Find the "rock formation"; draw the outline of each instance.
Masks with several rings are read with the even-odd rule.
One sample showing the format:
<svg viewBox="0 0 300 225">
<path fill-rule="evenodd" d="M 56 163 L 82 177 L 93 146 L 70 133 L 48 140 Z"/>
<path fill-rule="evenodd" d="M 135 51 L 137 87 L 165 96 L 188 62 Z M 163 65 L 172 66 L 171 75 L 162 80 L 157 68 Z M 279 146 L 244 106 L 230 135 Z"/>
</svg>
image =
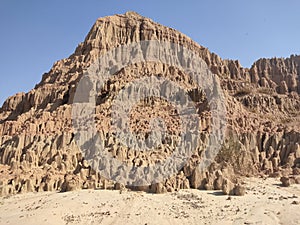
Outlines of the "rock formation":
<svg viewBox="0 0 300 225">
<path fill-rule="evenodd" d="M 299 128 L 300 96 L 300 56 L 293 55 L 289 58 L 260 59 L 249 69 L 242 67 L 238 61 L 224 60 L 204 47 L 199 45 L 186 36 L 175 30 L 156 23 L 131 11 L 123 15 L 116 15 L 98 19 L 83 42 L 79 44 L 74 53 L 68 58 L 57 61 L 48 73 L 44 74 L 40 83 L 27 93 L 19 93 L 7 99 L 0 109 L 0 195 L 39 191 L 70 191 L 85 188 L 120 188 L 125 186 L 108 180 L 92 168 L 85 159 L 75 141 L 71 117 L 74 94 L 79 81 L 87 69 L 103 53 L 122 45 L 148 40 L 166 41 L 179 44 L 199 55 L 206 63 L 212 72 L 219 77 L 226 97 L 227 119 L 227 138 L 214 162 L 204 171 L 197 166 L 201 160 L 203 152 L 201 148 L 196 149 L 190 160 L 178 173 L 162 182 L 143 187 L 129 187 L 129 188 L 160 193 L 186 188 L 213 189 L 221 189 L 227 194 L 243 195 L 245 191 L 239 184 L 243 176 L 279 176 L 288 177 L 293 176 L 295 180 L 299 180 L 300 157 L 300 132 Z M 199 111 L 205 101 L 201 93 L 194 89 L 184 73 L 177 68 L 167 67 L 159 63 L 148 63 L 134 64 L 115 73 L 112 79 L 104 88 L 97 98 L 96 119 L 97 127 L 106 136 L 105 145 L 113 157 L 137 166 L 153 163 L 157 160 L 162 160 L 174 150 L 174 144 L 168 144 L 153 157 L 146 153 L 139 153 L 116 143 L 109 130 L 109 110 L 112 100 L 125 85 L 142 74 L 158 74 L 173 81 L 179 82 L 199 106 Z M 164 119 L 176 137 L 177 120 L 170 116 L 171 106 L 161 100 L 151 99 L 153 104 L 137 106 L 132 114 L 133 130 L 148 133 L 147 120 L 154 116 L 159 116 Z M 207 111 L 202 109 L 199 115 L 203 140 L 207 139 L 211 125 Z M 283 179 L 287 185 L 287 180 Z"/>
</svg>

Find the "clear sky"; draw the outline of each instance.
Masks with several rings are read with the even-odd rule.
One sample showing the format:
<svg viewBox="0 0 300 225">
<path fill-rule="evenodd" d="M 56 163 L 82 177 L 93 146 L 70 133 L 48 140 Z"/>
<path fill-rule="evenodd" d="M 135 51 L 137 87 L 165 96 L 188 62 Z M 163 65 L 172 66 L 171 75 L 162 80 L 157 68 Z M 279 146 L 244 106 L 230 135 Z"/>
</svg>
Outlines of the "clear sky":
<svg viewBox="0 0 300 225">
<path fill-rule="evenodd" d="M 224 58 L 238 59 L 244 67 L 250 67 L 255 60 L 262 57 L 287 57 L 293 54 L 300 54 L 300 0 L 294 0 L 183 0 L 85 0 L 51 0 L 47 1 L 35 0 L 0 0 L 0 26 L 1 30 L 0 43 L 0 106 L 7 97 L 18 92 L 26 92 L 33 88 L 41 79 L 43 73 L 49 71 L 55 61 L 67 57 L 73 53 L 78 43 L 83 41 L 89 30 L 98 17 L 124 13 L 128 11 L 135 11 L 162 24 L 176 29 L 184 33 L 200 44 Z"/>
</svg>

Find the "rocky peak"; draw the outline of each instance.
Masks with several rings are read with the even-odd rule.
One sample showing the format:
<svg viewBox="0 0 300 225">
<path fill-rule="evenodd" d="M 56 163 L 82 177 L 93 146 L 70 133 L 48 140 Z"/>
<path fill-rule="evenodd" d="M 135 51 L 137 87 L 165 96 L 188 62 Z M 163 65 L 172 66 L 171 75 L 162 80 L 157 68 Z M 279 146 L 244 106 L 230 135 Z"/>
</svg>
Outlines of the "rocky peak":
<svg viewBox="0 0 300 225">
<path fill-rule="evenodd" d="M 106 188 L 114 183 L 108 181 L 90 168 L 75 142 L 71 119 L 71 113 L 74 93 L 79 80 L 90 65 L 102 54 L 115 47 L 145 40 L 156 40 L 177 43 L 195 52 L 205 61 L 212 72 L 220 77 L 226 98 L 228 131 L 230 137 L 224 145 L 221 152 L 215 163 L 206 171 L 199 171 L 197 166 L 204 154 L 200 146 L 185 167 L 177 175 L 154 187 L 143 187 L 143 190 L 153 190 L 157 192 L 170 191 L 181 188 L 220 188 L 232 181 L 236 181 L 236 173 L 246 175 L 284 173 L 290 173 L 293 168 L 300 167 L 300 135 L 297 127 L 293 130 L 291 124 L 296 125 L 299 108 L 299 85 L 299 74 L 300 56 L 292 56 L 287 59 L 262 59 L 255 62 L 251 69 L 243 68 L 237 60 L 225 60 L 196 43 L 185 35 L 171 28 L 166 27 L 133 12 L 129 12 L 123 15 L 110 16 L 98 19 L 83 42 L 79 44 L 74 53 L 70 57 L 55 62 L 51 70 L 43 75 L 40 83 L 27 93 L 19 93 L 7 99 L 0 110 L 0 195 L 4 195 L 30 191 L 73 190 L 80 188 Z M 161 159 L 165 155 L 171 154 L 174 147 L 174 142 L 166 146 L 158 153 L 158 159 L 152 159 L 147 153 L 139 154 L 119 145 L 108 131 L 110 102 L 127 83 L 147 71 L 152 74 L 162 74 L 165 78 L 179 81 L 199 106 L 199 112 L 203 101 L 201 93 L 191 91 L 191 84 L 184 73 L 176 68 L 168 68 L 160 63 L 145 64 L 135 65 L 118 72 L 104 90 L 109 95 L 99 95 L 95 117 L 102 132 L 106 138 L 103 144 L 113 157 L 137 165 L 143 165 L 155 160 Z M 147 106 L 156 115 L 166 118 L 168 125 L 174 130 L 176 121 L 172 120 L 166 109 L 171 107 L 165 103 L 155 102 L 157 107 Z M 209 114 L 204 110 L 199 115 L 203 144 L 207 143 L 211 124 Z M 152 117 L 137 108 L 133 115 L 136 121 L 143 122 Z M 135 130 L 143 129 L 141 122 L 134 126 Z"/>
</svg>

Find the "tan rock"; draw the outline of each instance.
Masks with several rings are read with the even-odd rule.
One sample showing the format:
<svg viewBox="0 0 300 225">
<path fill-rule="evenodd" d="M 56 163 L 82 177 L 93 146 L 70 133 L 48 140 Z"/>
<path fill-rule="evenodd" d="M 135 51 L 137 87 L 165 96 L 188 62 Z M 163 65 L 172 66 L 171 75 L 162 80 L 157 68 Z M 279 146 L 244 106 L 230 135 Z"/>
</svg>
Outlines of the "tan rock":
<svg viewBox="0 0 300 225">
<path fill-rule="evenodd" d="M 79 44 L 74 53 L 68 58 L 57 61 L 49 71 L 43 75 L 41 82 L 33 89 L 27 93 L 19 93 L 7 99 L 0 110 L 0 176 L 4 177 L 0 189 L 1 196 L 22 192 L 45 191 L 70 191 L 82 188 L 111 188 L 112 182 L 102 177 L 90 167 L 76 143 L 72 122 L 73 100 L 78 82 L 84 72 L 101 54 L 119 46 L 145 40 L 156 40 L 180 44 L 199 55 L 207 64 L 211 71 L 219 77 L 224 94 L 227 111 L 227 137 L 234 138 L 235 144 L 224 151 L 221 159 L 205 169 L 199 170 L 199 164 L 203 159 L 205 146 L 211 141 L 209 135 L 212 129 L 211 115 L 204 93 L 198 90 L 190 77 L 178 68 L 170 67 L 158 62 L 145 62 L 127 66 L 116 73 L 110 81 L 105 84 L 98 96 L 95 119 L 99 134 L 103 139 L 101 143 L 113 157 L 130 165 L 145 167 L 154 163 L 162 162 L 174 152 L 179 136 L 180 119 L 176 120 L 171 105 L 161 100 L 149 99 L 132 110 L 131 118 L 133 122 L 132 129 L 141 136 L 146 137 L 151 130 L 148 125 L 152 117 L 162 117 L 172 136 L 159 151 L 141 152 L 122 146 L 110 132 L 110 113 L 111 103 L 117 95 L 127 84 L 144 76 L 157 75 L 177 83 L 195 102 L 199 115 L 199 128 L 201 139 L 191 158 L 181 171 L 160 184 L 151 185 L 151 190 L 157 194 L 186 188 L 209 189 L 221 189 L 228 194 L 233 194 L 235 178 L 239 175 L 256 175 L 260 173 L 288 176 L 300 165 L 299 95 L 300 91 L 299 79 L 300 57 L 295 55 L 288 58 L 259 59 L 250 69 L 243 68 L 237 60 L 225 60 L 196 43 L 186 36 L 173 29 L 165 27 L 135 13 L 128 13 L 124 15 L 118 15 L 98 19 L 83 42 Z M 167 94 L 174 91 L 166 87 L 163 92 Z M 239 194 L 243 194 L 243 188 L 236 185 Z M 147 190 L 150 188 L 142 185 L 140 189 Z M 2 165 L 10 167 L 2 169 Z M 119 123 L 124 123 L 123 118 Z"/>
<path fill-rule="evenodd" d="M 234 187 L 235 187 L 233 183 L 228 179 L 224 179 L 222 187 L 222 190 L 225 195 L 234 195 Z"/>
<path fill-rule="evenodd" d="M 233 191 L 234 195 L 239 196 L 244 196 L 246 192 L 245 189 L 245 187 L 241 186 L 243 185 L 238 184 L 234 187 Z"/>
<path fill-rule="evenodd" d="M 289 187 L 291 185 L 291 181 L 289 177 L 281 177 L 280 180 L 282 182 L 282 186 L 285 187 Z"/>
</svg>

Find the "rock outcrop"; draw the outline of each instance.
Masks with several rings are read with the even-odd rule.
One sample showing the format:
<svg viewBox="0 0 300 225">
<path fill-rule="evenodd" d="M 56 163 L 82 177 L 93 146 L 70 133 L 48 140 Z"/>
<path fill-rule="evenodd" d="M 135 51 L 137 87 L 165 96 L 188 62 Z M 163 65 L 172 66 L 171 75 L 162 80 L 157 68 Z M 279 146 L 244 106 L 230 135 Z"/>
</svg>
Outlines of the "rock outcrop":
<svg viewBox="0 0 300 225">
<path fill-rule="evenodd" d="M 57 61 L 49 72 L 44 74 L 40 83 L 27 93 L 19 93 L 7 99 L 0 109 L 0 195 L 39 191 L 70 191 L 86 188 L 119 188 L 124 184 L 117 184 L 107 179 L 93 169 L 86 161 L 75 141 L 71 118 L 74 95 L 79 81 L 87 69 L 101 54 L 118 46 L 148 40 L 166 41 L 179 44 L 196 53 L 204 60 L 212 72 L 220 78 L 226 99 L 227 117 L 227 139 L 215 160 L 204 172 L 198 166 L 203 156 L 203 146 L 198 147 L 187 164 L 176 174 L 163 182 L 138 189 L 160 193 L 186 188 L 213 189 L 222 190 L 227 194 L 244 195 L 245 191 L 239 184 L 243 176 L 251 176 L 264 175 L 289 177 L 294 175 L 294 180 L 299 180 L 297 172 L 292 172 L 300 169 L 300 116 L 300 56 L 292 56 L 288 58 L 261 59 L 255 62 L 250 69 L 243 68 L 238 61 L 222 59 L 196 43 L 186 36 L 175 30 L 156 23 L 131 11 L 123 15 L 116 15 L 98 19 L 83 42 L 79 44 L 74 53 L 69 58 Z M 117 72 L 98 96 L 95 120 L 98 128 L 106 138 L 104 144 L 113 157 L 136 166 L 151 164 L 172 154 L 178 129 L 177 117 L 171 117 L 172 107 L 162 100 L 152 99 L 152 105 L 138 105 L 132 114 L 132 129 L 145 134 L 149 132 L 148 123 L 153 116 L 164 118 L 175 139 L 155 153 L 155 157 L 146 152 L 139 153 L 118 144 L 110 131 L 110 108 L 112 100 L 125 85 L 142 74 L 154 75 L 158 74 L 181 85 L 199 107 L 200 131 L 205 145 L 210 131 L 211 123 L 207 109 L 202 107 L 205 101 L 201 92 L 197 91 L 186 75 L 177 68 L 164 66 L 160 63 L 149 62 L 131 65 Z"/>
</svg>

